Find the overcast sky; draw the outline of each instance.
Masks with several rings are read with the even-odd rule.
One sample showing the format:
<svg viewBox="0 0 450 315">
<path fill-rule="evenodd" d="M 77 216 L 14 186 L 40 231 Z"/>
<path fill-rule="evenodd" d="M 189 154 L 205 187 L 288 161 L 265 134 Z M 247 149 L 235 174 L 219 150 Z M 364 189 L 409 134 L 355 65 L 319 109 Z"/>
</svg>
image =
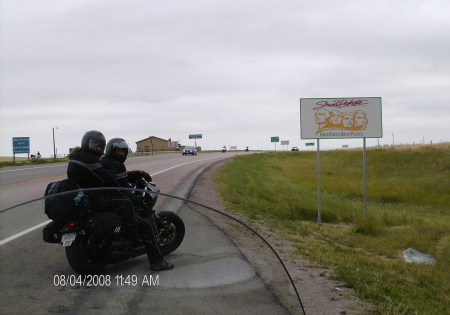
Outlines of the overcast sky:
<svg viewBox="0 0 450 315">
<path fill-rule="evenodd" d="M 91 128 L 103 132 L 106 138 L 123 137 L 135 150 L 135 142 L 152 136 L 179 141 L 186 146 L 194 143 L 189 134 L 203 134 L 197 144 L 206 149 L 218 149 L 224 145 L 237 145 L 239 149 L 275 149 L 269 138 L 277 136 L 304 150 L 307 140 L 300 137 L 300 98 L 382 97 L 383 139 L 367 139 L 367 145 L 450 141 L 450 0 L 271 0 L 214 0 L 118 1 L 0 0 L 1 24 L 1 128 L 1 155 L 12 156 L 12 137 L 30 137 L 31 154 L 39 150 L 43 156 L 53 155 L 52 127 L 55 131 L 56 146 L 59 154 L 68 153 L 69 148 L 80 144 L 81 136 Z M 322 149 L 362 146 L 362 139 L 352 140 L 321 140 Z M 282 149 L 279 142 L 275 148 Z"/>
</svg>

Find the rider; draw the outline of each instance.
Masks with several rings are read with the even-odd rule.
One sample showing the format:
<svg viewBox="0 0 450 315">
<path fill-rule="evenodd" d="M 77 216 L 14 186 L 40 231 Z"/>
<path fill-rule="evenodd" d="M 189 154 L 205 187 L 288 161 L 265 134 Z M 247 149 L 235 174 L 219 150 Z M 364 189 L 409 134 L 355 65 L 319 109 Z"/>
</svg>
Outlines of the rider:
<svg viewBox="0 0 450 315">
<path fill-rule="evenodd" d="M 81 188 L 91 188 L 111 186 L 115 179 L 116 175 L 116 170 L 120 163 L 119 163 L 106 170 L 100 163 L 100 157 L 103 155 L 106 144 L 106 140 L 104 136 L 100 131 L 92 130 L 85 133 L 81 141 L 81 147 L 77 147 L 68 155 L 69 161 L 67 172 L 68 178 L 74 180 Z M 103 194 L 95 191 L 89 193 L 90 197 L 89 203 L 95 208 L 102 208 L 104 201 Z"/>
<path fill-rule="evenodd" d="M 122 209 L 121 214 L 124 221 L 131 222 L 136 222 L 138 232 L 143 236 L 144 244 L 151 267 L 151 269 L 156 271 L 161 270 L 169 270 L 174 268 L 174 265 L 165 261 L 160 251 L 156 240 L 155 229 L 156 225 L 141 216 L 134 211 L 134 206 L 139 207 L 143 201 L 129 191 L 125 190 L 121 193 L 133 202 L 128 209 Z M 125 140 L 121 138 L 113 138 L 107 142 L 105 156 L 101 161 L 102 166 L 107 169 L 116 167 L 117 171 L 116 176 L 116 186 L 128 188 L 132 187 L 130 181 L 135 182 L 141 177 L 148 181 L 152 180 L 150 175 L 143 171 L 133 171 L 127 172 L 124 162 L 126 161 L 129 150 L 129 148 Z"/>
</svg>

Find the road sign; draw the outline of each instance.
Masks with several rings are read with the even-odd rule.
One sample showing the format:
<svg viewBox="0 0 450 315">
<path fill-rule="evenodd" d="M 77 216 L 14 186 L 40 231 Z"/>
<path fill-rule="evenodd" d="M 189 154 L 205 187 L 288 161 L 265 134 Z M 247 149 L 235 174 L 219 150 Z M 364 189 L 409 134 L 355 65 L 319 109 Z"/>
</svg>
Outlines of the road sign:
<svg viewBox="0 0 450 315">
<path fill-rule="evenodd" d="M 279 137 L 271 137 L 271 142 L 279 142 Z"/>
<path fill-rule="evenodd" d="M 13 154 L 22 153 L 30 153 L 30 150 L 29 137 L 13 137 Z"/>
<path fill-rule="evenodd" d="M 284 140 L 286 141 L 281 141 L 281 145 L 289 145 L 289 140 Z"/>
<path fill-rule="evenodd" d="M 193 135 L 189 135 L 189 139 L 202 139 L 202 134 L 191 134 Z"/>
<path fill-rule="evenodd" d="M 305 146 L 313 146 L 316 144 L 314 143 L 305 143 Z"/>
<path fill-rule="evenodd" d="M 361 98 L 328 98 L 316 99 L 310 98 L 300 99 L 300 113 L 301 139 L 317 139 L 318 206 L 318 223 L 321 224 L 321 215 L 320 198 L 321 187 L 320 183 L 321 179 L 320 172 L 320 139 L 334 139 L 357 138 L 363 138 L 363 163 L 364 209 L 364 216 L 366 219 L 367 195 L 366 191 L 367 187 L 366 148 L 366 138 L 383 138 L 382 121 L 382 114 L 381 97 L 365 97 Z"/>
<path fill-rule="evenodd" d="M 356 138 L 380 138 L 383 136 L 382 129 L 382 118 L 381 97 L 365 97 L 363 98 L 336 98 L 310 99 L 308 98 L 300 100 L 300 113 L 301 139 L 333 139 Z"/>
</svg>

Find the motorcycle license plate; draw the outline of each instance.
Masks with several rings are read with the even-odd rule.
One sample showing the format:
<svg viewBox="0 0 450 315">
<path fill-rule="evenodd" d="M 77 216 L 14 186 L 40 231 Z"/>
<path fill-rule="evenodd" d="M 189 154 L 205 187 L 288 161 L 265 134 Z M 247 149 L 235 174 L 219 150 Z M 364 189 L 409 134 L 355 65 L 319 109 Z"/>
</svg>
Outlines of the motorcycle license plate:
<svg viewBox="0 0 450 315">
<path fill-rule="evenodd" d="M 69 234 L 64 234 L 61 241 L 63 246 L 64 247 L 71 246 L 72 242 L 76 239 L 76 233 L 67 233 Z"/>
</svg>

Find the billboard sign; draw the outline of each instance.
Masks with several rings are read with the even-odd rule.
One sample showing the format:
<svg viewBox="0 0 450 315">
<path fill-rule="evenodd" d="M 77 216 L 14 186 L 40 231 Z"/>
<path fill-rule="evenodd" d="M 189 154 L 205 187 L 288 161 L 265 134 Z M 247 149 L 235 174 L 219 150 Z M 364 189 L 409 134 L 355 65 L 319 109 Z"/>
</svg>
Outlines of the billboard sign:
<svg viewBox="0 0 450 315">
<path fill-rule="evenodd" d="M 326 139 L 371 138 L 382 138 L 382 122 L 381 97 L 366 97 L 364 98 L 323 98 L 319 99 L 308 98 L 300 99 L 300 112 L 301 134 L 301 139 Z"/>
<path fill-rule="evenodd" d="M 202 134 L 191 134 L 193 135 L 189 135 L 189 139 L 202 139 Z"/>
<path fill-rule="evenodd" d="M 24 153 L 30 153 L 30 144 L 29 137 L 13 137 L 13 154 Z"/>
</svg>

